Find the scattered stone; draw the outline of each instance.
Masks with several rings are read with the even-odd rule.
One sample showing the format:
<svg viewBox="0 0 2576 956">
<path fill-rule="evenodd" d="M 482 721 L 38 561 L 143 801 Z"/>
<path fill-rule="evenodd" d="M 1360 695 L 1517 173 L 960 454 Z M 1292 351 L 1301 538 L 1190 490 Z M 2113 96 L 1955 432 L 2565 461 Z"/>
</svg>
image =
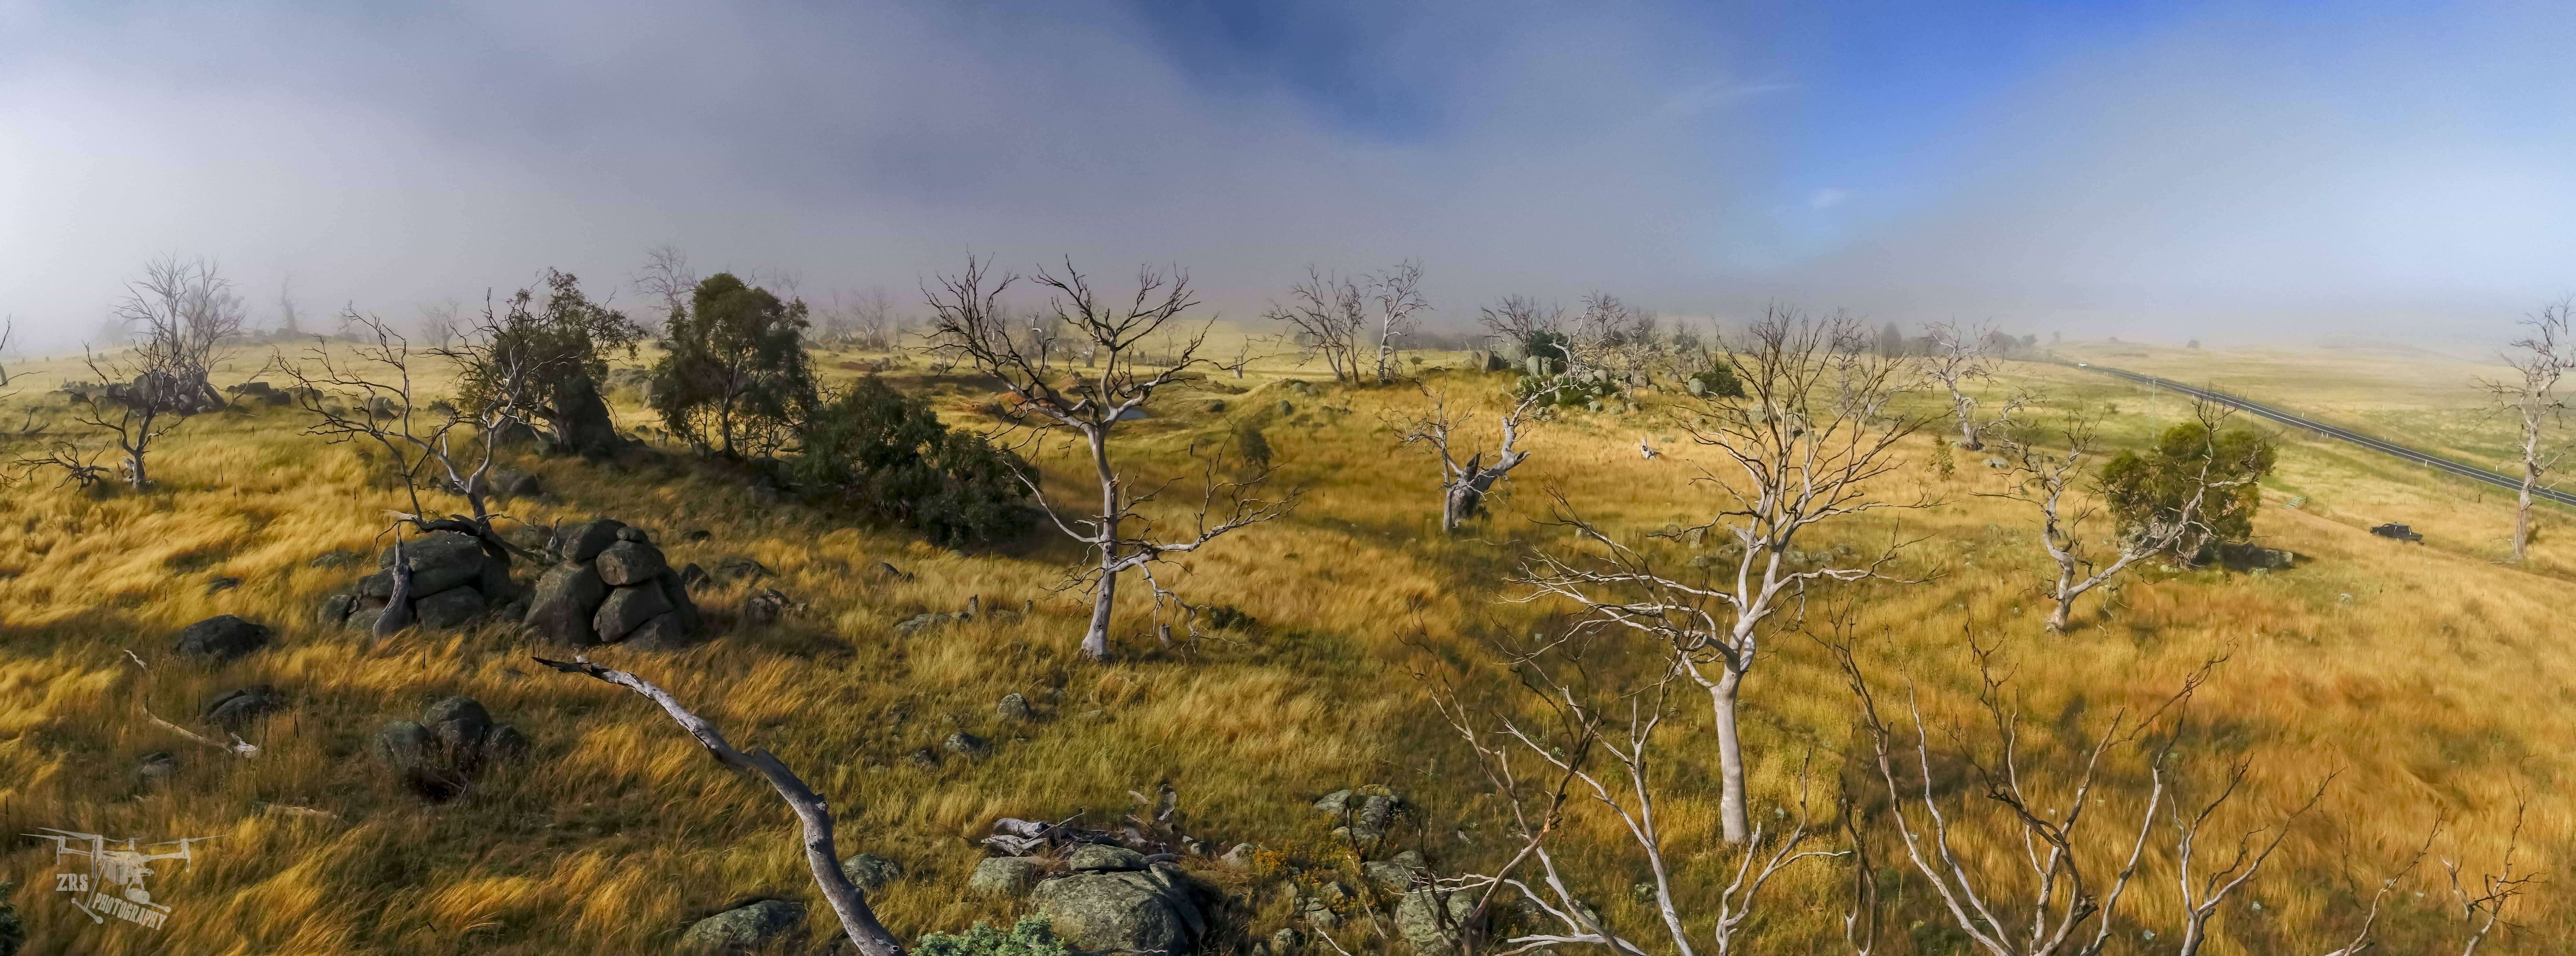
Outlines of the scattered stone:
<svg viewBox="0 0 2576 956">
<path fill-rule="evenodd" d="M 443 699 L 426 708 L 420 721 L 394 721 L 386 723 L 377 735 L 375 754 L 403 777 L 403 782 L 421 796 L 437 803 L 465 793 L 475 776 L 496 759 L 525 753 L 529 743 L 515 728 L 495 723 L 482 705 L 471 698 L 459 696 Z"/>
<path fill-rule="evenodd" d="M 1354 791 L 1344 789 L 1327 794 L 1316 801 L 1313 806 L 1317 810 L 1330 815 L 1339 816 L 1345 812 L 1348 800 Z"/>
<path fill-rule="evenodd" d="M 259 685 L 227 692 L 214 698 L 203 711 L 204 719 L 210 724 L 235 732 L 241 731 L 265 716 L 283 708 L 286 702 L 270 685 Z"/>
<path fill-rule="evenodd" d="M 153 752 L 143 757 L 136 771 L 139 779 L 146 784 L 163 784 L 178 771 L 179 766 L 174 756 L 166 752 Z"/>
<path fill-rule="evenodd" d="M 228 662 L 264 647 L 272 635 L 271 629 L 233 615 L 222 615 L 197 622 L 182 630 L 175 643 L 174 652 L 183 655 L 209 658 L 216 663 Z"/>
<path fill-rule="evenodd" d="M 985 739 L 959 730 L 949 735 L 943 743 L 944 749 L 957 754 L 970 757 L 981 756 L 989 750 L 989 744 Z"/>
<path fill-rule="evenodd" d="M 1253 854 L 1258 851 L 1258 847 L 1249 843 L 1238 843 L 1220 858 L 1220 862 L 1230 868 L 1239 869 L 1249 869 L 1253 864 Z"/>
<path fill-rule="evenodd" d="M 208 582 L 205 593 L 209 595 L 236 588 L 242 583 L 238 577 L 218 576 Z"/>
<path fill-rule="evenodd" d="M 1380 888 L 1391 893 L 1405 892 L 1412 885 L 1418 866 L 1391 861 L 1370 861 L 1362 865 L 1363 874 Z"/>
<path fill-rule="evenodd" d="M 657 616 L 646 621 L 627 634 L 622 643 L 630 649 L 661 651 L 674 651 L 688 648 L 696 643 L 696 629 L 686 626 L 675 612 Z"/>
<path fill-rule="evenodd" d="M 914 580 L 914 576 L 897 568 L 888 562 L 880 561 L 870 568 L 868 573 L 879 581 L 888 582 L 909 582 Z"/>
<path fill-rule="evenodd" d="M 378 757 L 398 769 L 406 769 L 420 764 L 428 752 L 433 739 L 430 730 L 418 723 L 406 720 L 384 723 L 377 736 L 375 750 Z"/>
<path fill-rule="evenodd" d="M 984 895 L 1020 896 L 1036 885 L 1045 867 L 1033 857 L 1006 857 L 987 858 L 979 862 L 974 871 L 968 886 L 969 892 Z"/>
<path fill-rule="evenodd" d="M 538 497 L 544 493 L 542 480 L 536 474 L 509 469 L 494 469 L 487 476 L 488 487 L 499 496 L 513 499 Z"/>
<path fill-rule="evenodd" d="M 939 764 L 939 759 L 935 751 L 927 747 L 916 749 L 908 757 L 909 761 L 918 767 L 925 769 L 935 769 Z"/>
<path fill-rule="evenodd" d="M 346 549 L 336 549 L 317 556 L 308 563 L 308 567 L 337 569 L 357 566 L 363 558 L 359 552 Z"/>
<path fill-rule="evenodd" d="M 997 716 L 1006 721 L 1023 722 L 1032 720 L 1036 717 L 1031 706 L 1023 695 L 1015 692 L 1004 696 L 997 705 Z"/>
<path fill-rule="evenodd" d="M 493 725 L 489 714 L 478 702 L 470 698 L 460 696 L 443 699 L 431 705 L 424 713 L 422 723 L 431 729 L 433 736 L 444 746 L 455 752 L 479 746 Z"/>
<path fill-rule="evenodd" d="M 684 933 L 681 943 L 683 951 L 694 953 L 729 953 L 763 947 L 797 927 L 806 916 L 803 904 L 777 899 L 763 899 L 739 905 L 696 922 Z"/>
<path fill-rule="evenodd" d="M 677 574 L 677 579 L 685 591 L 693 592 L 703 590 L 715 584 L 712 578 L 699 564 L 691 563 L 684 566 Z"/>
<path fill-rule="evenodd" d="M 1124 847 L 1102 844 L 1085 844 L 1073 850 L 1066 858 L 1068 868 L 1078 872 L 1125 872 L 1147 870 L 1147 862 L 1142 854 Z"/>
<path fill-rule="evenodd" d="M 1304 943 L 1303 935 L 1293 928 L 1284 927 L 1272 933 L 1268 940 L 1273 956 L 1286 956 L 1297 951 Z"/>
<path fill-rule="evenodd" d="M 891 859 L 871 854 L 861 853 L 844 860 L 841 864 L 844 875 L 863 891 L 873 892 L 904 875 L 903 866 Z"/>
<path fill-rule="evenodd" d="M 766 588 L 746 596 L 742 601 L 741 614 L 744 621 L 754 624 L 773 624 L 785 616 L 791 605 L 787 596 L 774 588 Z"/>
<path fill-rule="evenodd" d="M 718 561 L 713 573 L 717 578 L 728 583 L 746 582 L 773 575 L 773 571 L 755 560 L 745 556 L 736 555 L 723 558 Z"/>
<path fill-rule="evenodd" d="M 327 595 L 321 603 L 318 614 L 319 622 L 326 626 L 341 626 L 346 622 L 359 600 L 358 596 L 350 594 Z"/>
<path fill-rule="evenodd" d="M 710 540 L 712 536 L 711 532 L 703 529 L 692 529 L 683 533 L 682 538 L 684 542 L 695 543 Z"/>
<path fill-rule="evenodd" d="M 910 634 L 943 625 L 953 621 L 965 619 L 965 615 L 957 613 L 925 612 L 898 621 L 894 626 L 894 630 L 899 633 Z"/>
<path fill-rule="evenodd" d="M 498 757 L 515 757 L 523 754 L 529 749 L 529 743 L 522 733 L 507 724 L 493 727 L 486 733 L 483 742 L 484 751 L 488 755 Z"/>
<path fill-rule="evenodd" d="M 643 529 L 633 526 L 627 526 L 619 529 L 616 533 L 620 541 L 646 545 L 651 545 L 650 535 Z"/>
</svg>

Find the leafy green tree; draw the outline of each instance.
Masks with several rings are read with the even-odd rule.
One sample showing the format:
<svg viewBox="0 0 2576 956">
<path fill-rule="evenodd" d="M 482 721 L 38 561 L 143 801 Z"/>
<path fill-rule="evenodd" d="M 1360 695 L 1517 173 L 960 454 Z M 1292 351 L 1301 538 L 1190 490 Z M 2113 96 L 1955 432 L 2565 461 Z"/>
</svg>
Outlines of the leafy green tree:
<svg viewBox="0 0 2576 956">
<path fill-rule="evenodd" d="M 786 464 L 792 481 L 809 494 L 839 501 L 918 530 L 938 544 L 953 545 L 1014 535 L 1026 530 L 1036 519 L 1030 501 L 1034 471 L 1015 454 L 977 435 L 944 427 L 923 398 L 904 394 L 872 375 L 801 417 L 797 424 L 799 453 Z"/>
<path fill-rule="evenodd" d="M 2204 413 L 2199 419 L 2169 427 L 2149 449 L 2121 451 L 2104 464 L 2101 474 L 2102 492 L 2123 535 L 2183 523 L 2189 530 L 2174 537 L 2166 552 L 2187 561 L 2201 561 L 2213 545 L 2248 541 L 2252 535 L 2252 521 L 2259 507 L 2259 482 L 2274 470 L 2278 450 L 2270 437 L 2243 427 L 2221 427 L 2215 415 Z"/>
<path fill-rule="evenodd" d="M 815 400 L 816 388 L 802 344 L 802 334 L 810 326 L 803 301 L 783 302 L 769 291 L 749 285 L 729 273 L 718 273 L 698 283 L 686 309 L 675 309 L 666 326 L 667 356 L 654 368 L 651 405 L 672 433 L 685 437 L 699 450 L 741 459 L 746 449 L 764 456 L 784 443 L 798 411 Z"/>
<path fill-rule="evenodd" d="M 543 301 L 532 288 L 515 292 L 499 317 L 487 304 L 484 319 L 474 331 L 476 346 L 472 360 L 461 360 L 459 396 L 464 407 L 477 416 L 496 408 L 523 408 L 545 421 L 564 449 L 586 453 L 605 452 L 617 439 L 596 384 L 606 377 L 608 355 L 622 350 L 631 357 L 644 332 L 622 313 L 586 299 L 574 275 L 548 269 Z"/>
</svg>

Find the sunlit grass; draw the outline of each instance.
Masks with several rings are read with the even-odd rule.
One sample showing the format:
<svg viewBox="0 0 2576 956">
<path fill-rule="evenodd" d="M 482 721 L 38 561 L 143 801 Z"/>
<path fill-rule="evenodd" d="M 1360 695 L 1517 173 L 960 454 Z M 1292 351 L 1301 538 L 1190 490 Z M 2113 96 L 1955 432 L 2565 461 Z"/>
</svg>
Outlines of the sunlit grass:
<svg viewBox="0 0 2576 956">
<path fill-rule="evenodd" d="M 158 452 L 159 491 L 90 495 L 37 481 L 0 494 L 0 829 L 54 827 L 157 838 L 221 833 L 191 872 L 162 875 L 153 891 L 178 911 L 164 931 L 90 925 L 52 893 L 41 844 L 14 841 L 0 864 L 42 953 L 525 953 L 662 951 L 691 919 L 748 895 L 808 899 L 817 936 L 830 934 L 784 809 L 758 781 L 721 770 L 650 706 L 617 688 L 543 671 L 514 627 L 368 641 L 314 624 L 314 606 L 356 573 L 307 566 L 333 548 L 373 553 L 391 497 L 352 450 L 305 437 L 291 408 L 193 418 Z M 525 459 L 557 497 L 505 506 L 519 522 L 616 517 L 651 530 L 675 563 L 753 556 L 806 612 L 678 655 L 598 651 L 692 702 L 742 746 L 771 748 L 835 802 L 844 851 L 894 856 L 910 873 L 872 901 L 903 936 L 1014 916 L 1013 903 L 964 896 L 979 837 L 997 816 L 1113 816 L 1160 780 L 1177 786 L 1193 834 L 1278 847 L 1324 846 L 1315 795 L 1369 780 L 1403 787 L 1439 822 L 1476 817 L 1478 787 L 1414 679 L 1478 660 L 1476 638 L 1536 626 L 1530 610 L 1494 602 L 1514 547 L 1553 538 L 1534 522 L 1551 487 L 1617 530 L 1706 519 L 1708 493 L 1687 483 L 1713 457 L 1649 415 L 1570 415 L 1538 429 L 1535 456 L 1467 537 L 1439 538 L 1433 471 L 1380 426 L 1378 413 L 1420 401 L 1409 388 L 1290 392 L 1283 377 L 1322 378 L 1277 360 L 1169 397 L 1157 418 L 1135 424 L 1126 460 L 1142 474 L 1196 481 L 1181 458 L 1256 419 L 1304 502 L 1292 518 L 1232 537 L 1164 578 L 1193 599 L 1234 604 L 1263 623 L 1183 656 L 1159 650 L 1132 603 L 1117 667 L 1088 667 L 1073 653 L 1087 605 L 1057 588 L 1072 554 L 1044 537 L 955 553 L 766 497 L 683 463 Z M 1905 568 L 1926 581 L 1854 592 L 1874 672 L 1924 688 L 1937 714 L 1966 714 L 1963 629 L 2006 643 L 2029 714 L 2067 740 L 2117 707 L 2154 701 L 2210 654 L 2233 655 L 2196 711 L 2216 737 L 2198 756 L 2249 755 L 2257 772 L 2232 824 L 2268 823 L 2332 773 L 2328 812 L 2305 819 L 2258 891 L 2264 913 L 2230 912 L 2214 953 L 2307 952 L 2350 923 L 2352 900 L 2443 811 L 2456 816 L 2451 858 L 2490 862 L 2519 798 L 2530 800 L 2525 852 L 2542 867 L 2561 867 L 2571 830 L 2567 741 L 2576 738 L 2576 660 L 2561 605 L 2576 552 L 2545 532 L 2529 568 L 2493 564 L 2512 516 L 2503 500 L 2351 449 L 2293 439 L 2256 525 L 2267 543 L 2305 556 L 2298 568 L 2262 575 L 2152 570 L 2079 607 L 2073 634 L 2044 636 L 2030 521 L 1973 452 L 1945 483 L 1920 459 L 1882 489 L 1891 499 L 1931 492 L 1936 508 L 1876 514 L 1829 533 L 1857 545 L 1922 535 Z M 1751 680 L 1745 719 L 1757 816 L 1788 801 L 1811 753 L 1820 815 L 1845 793 L 1865 803 L 1848 696 L 1828 657 L 1796 633 L 1780 632 Z M 469 694 L 530 737 L 535 749 L 453 804 L 424 805 L 370 761 L 374 729 L 451 694 Z M 1722 867 L 1704 711 L 1676 713 L 1666 826 L 1687 887 L 1713 894 Z M 273 683 L 297 705 L 261 729 L 259 759 L 239 761 L 149 725 L 137 708 L 186 724 L 219 691 Z M 1818 866 L 1777 885 L 1758 952 L 1838 952 L 1843 875 Z M 1578 812 L 1562 853 L 1614 924 L 1653 934 L 1628 889 L 1643 872 L 1608 818 Z M 2010 379 L 2117 407 L 2105 434 L 2134 443 L 2184 409 L 2071 368 L 2015 364 Z M 212 671 L 168 656 L 177 627 L 224 612 L 276 626 L 272 648 Z M 985 390 L 913 363 L 890 374 L 933 392 L 950 422 L 987 427 Z M 2576 926 L 2544 888 L 2501 951 L 2547 952 Z M 2432 897 L 2409 894 L 2391 928 L 2391 952 L 2423 951 L 2445 926 Z M 906 757 L 960 729 L 995 741 L 991 757 L 918 768 Z M 897 636 L 899 618 L 964 604 L 1032 612 Z M 1438 371 L 1426 379 L 1461 400 L 1492 403 L 1505 378 Z M 146 789 L 131 770 L 150 751 L 173 752 L 182 769 L 166 789 Z M 1280 896 L 1212 871 L 1252 898 L 1258 936 L 1287 918 Z M 1039 703 L 1040 722 L 1003 724 L 993 705 L 1012 691 Z M 1440 835 L 1435 860 L 1473 865 L 1493 846 Z M 2362 530 L 2391 519 L 2428 531 L 2426 546 L 2397 545 Z M 70 372 L 58 361 L 31 369 L 14 410 Z M 2132 913 L 2172 915 L 2161 883 L 2132 890 Z M 2120 778 L 2104 807 L 2136 804 L 2142 781 Z M 880 560 L 916 575 L 897 584 L 862 573 Z M 1073 472 L 1050 470 L 1052 488 L 1081 489 Z M 1642 461 L 1641 433 L 1668 454 Z M 739 587 L 702 598 L 721 610 Z"/>
</svg>

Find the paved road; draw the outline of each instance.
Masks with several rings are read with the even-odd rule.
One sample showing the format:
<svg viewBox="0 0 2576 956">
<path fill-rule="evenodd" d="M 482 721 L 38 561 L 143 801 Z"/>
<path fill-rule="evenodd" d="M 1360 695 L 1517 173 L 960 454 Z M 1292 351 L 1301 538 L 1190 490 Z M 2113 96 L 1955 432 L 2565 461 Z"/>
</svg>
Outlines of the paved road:
<svg viewBox="0 0 2576 956">
<path fill-rule="evenodd" d="M 2521 479 L 2448 459 L 2312 420 L 2240 397 L 2187 385 L 2167 379 L 2096 365 L 2076 363 L 2078 367 L 2216 402 L 2277 422 L 2361 446 L 2405 460 L 2508 489 L 2519 490 Z M 2535 498 L 2576 507 L 2576 494 L 2539 486 L 2533 492 Z"/>
</svg>

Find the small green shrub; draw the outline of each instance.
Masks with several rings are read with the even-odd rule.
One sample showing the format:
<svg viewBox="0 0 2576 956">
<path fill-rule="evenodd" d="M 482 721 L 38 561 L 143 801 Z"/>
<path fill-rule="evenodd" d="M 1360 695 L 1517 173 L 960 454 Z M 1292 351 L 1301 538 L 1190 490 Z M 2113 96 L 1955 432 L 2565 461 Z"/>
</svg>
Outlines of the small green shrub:
<svg viewBox="0 0 2576 956">
<path fill-rule="evenodd" d="M 1014 536 L 1036 521 L 1029 485 L 1020 476 L 1036 474 L 1020 457 L 974 434 L 944 427 L 923 398 L 906 395 L 872 375 L 807 413 L 797 424 L 799 453 L 787 462 L 788 479 L 804 494 L 868 511 L 918 530 L 940 545 Z"/>
<path fill-rule="evenodd" d="M 1021 917 L 1007 934 L 980 920 L 964 933 L 929 933 L 922 936 L 913 952 L 918 956 L 1070 956 L 1071 950 L 1052 934 L 1050 921 L 1044 916 L 1032 915 Z"/>
</svg>

